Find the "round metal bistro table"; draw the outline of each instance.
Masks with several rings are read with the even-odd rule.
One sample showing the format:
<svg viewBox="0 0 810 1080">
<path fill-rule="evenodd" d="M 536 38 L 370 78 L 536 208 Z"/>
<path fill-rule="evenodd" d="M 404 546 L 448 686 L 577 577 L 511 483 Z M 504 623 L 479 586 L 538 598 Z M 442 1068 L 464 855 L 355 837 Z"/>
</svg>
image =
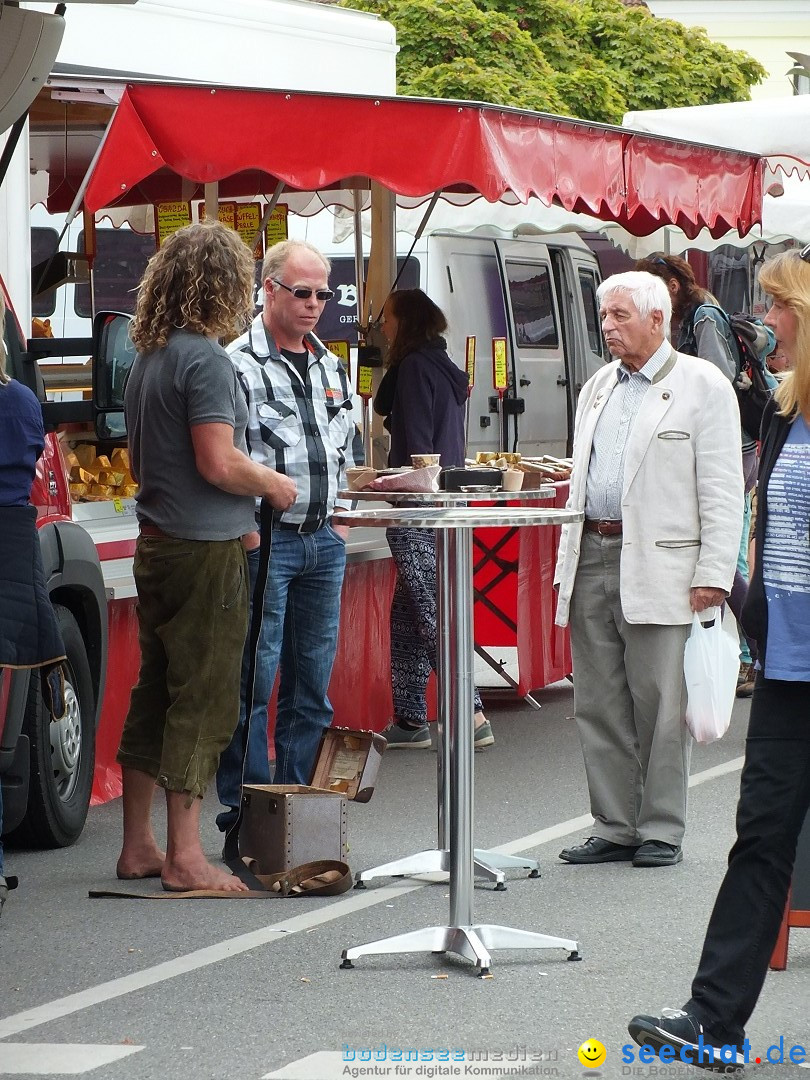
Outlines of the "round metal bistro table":
<svg viewBox="0 0 810 1080">
<path fill-rule="evenodd" d="M 497 949 L 564 949 L 571 959 L 580 959 L 576 941 L 503 926 L 473 923 L 474 848 L 472 831 L 473 809 L 473 716 L 472 531 L 477 527 L 558 525 L 582 520 L 581 513 L 559 509 L 508 507 L 443 507 L 432 509 L 423 506 L 404 509 L 342 512 L 334 515 L 334 524 L 372 527 L 429 528 L 444 536 L 447 560 L 437 559 L 438 621 L 437 630 L 440 642 L 447 638 L 448 667 L 438 670 L 440 701 L 448 691 L 449 793 L 449 857 L 450 895 L 448 924 L 419 929 L 343 950 L 341 967 L 350 968 L 357 957 L 369 954 L 394 954 L 404 952 L 451 953 L 471 959 L 480 975 L 488 974 L 491 963 L 490 952 Z"/>
<path fill-rule="evenodd" d="M 450 811 L 450 788 L 446 780 L 450 772 L 450 745 L 447 736 L 450 705 L 450 620 L 438 618 L 437 637 L 437 685 L 439 689 L 437 716 L 437 844 L 435 849 L 424 850 L 355 873 L 355 889 L 366 888 L 366 882 L 378 877 L 402 877 L 450 871 L 449 833 Z M 384 491 L 341 491 L 340 497 L 370 502 L 415 505 L 457 507 L 479 502 L 494 503 L 541 501 L 554 497 L 557 491 L 552 486 L 513 492 L 500 490 L 416 493 Z M 540 877 L 539 862 L 529 857 L 508 855 L 475 848 L 474 855 L 474 874 L 494 882 L 496 891 L 505 891 L 505 870 L 525 869 L 534 877 Z M 437 581 L 449 582 L 447 559 L 447 530 L 436 530 Z M 439 607 L 447 603 L 446 588 L 439 594 Z"/>
</svg>

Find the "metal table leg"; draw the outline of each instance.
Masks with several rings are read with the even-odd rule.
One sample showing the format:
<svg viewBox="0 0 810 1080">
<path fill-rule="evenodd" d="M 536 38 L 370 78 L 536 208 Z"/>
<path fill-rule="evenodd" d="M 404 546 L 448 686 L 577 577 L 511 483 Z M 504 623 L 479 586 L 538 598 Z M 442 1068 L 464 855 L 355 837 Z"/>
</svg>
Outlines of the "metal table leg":
<svg viewBox="0 0 810 1080">
<path fill-rule="evenodd" d="M 447 563 L 437 565 L 448 585 L 446 608 L 441 606 L 442 621 L 451 627 L 448 650 L 450 665 L 450 707 L 448 711 L 451 809 L 449 821 L 450 881 L 449 925 L 429 927 L 346 949 L 342 953 L 342 968 L 353 968 L 353 960 L 363 955 L 408 952 L 450 952 L 470 959 L 481 975 L 487 974 L 491 963 L 490 950 L 513 948 L 548 949 L 560 948 L 568 952 L 571 960 L 580 959 L 576 941 L 508 927 L 473 923 L 474 850 L 472 831 L 473 794 L 473 735 L 470 720 L 473 707 L 472 558 L 472 532 L 461 526 L 447 535 Z"/>
<path fill-rule="evenodd" d="M 450 855 L 448 847 L 448 823 L 450 819 L 449 760 L 448 719 L 451 706 L 451 653 L 449 605 L 449 583 L 447 537 L 445 530 L 436 530 L 437 587 L 437 685 L 438 689 L 437 732 L 438 747 L 437 760 L 437 848 L 423 851 L 355 873 L 355 889 L 363 889 L 367 881 L 383 876 L 415 876 L 439 871 L 450 872 Z M 482 852 L 480 860 L 476 852 L 476 874 L 495 882 L 497 892 L 505 889 L 504 868 L 524 867 L 540 874 L 535 860 L 521 860 L 511 856 L 497 856 Z M 500 863 L 498 859 L 513 860 Z"/>
</svg>

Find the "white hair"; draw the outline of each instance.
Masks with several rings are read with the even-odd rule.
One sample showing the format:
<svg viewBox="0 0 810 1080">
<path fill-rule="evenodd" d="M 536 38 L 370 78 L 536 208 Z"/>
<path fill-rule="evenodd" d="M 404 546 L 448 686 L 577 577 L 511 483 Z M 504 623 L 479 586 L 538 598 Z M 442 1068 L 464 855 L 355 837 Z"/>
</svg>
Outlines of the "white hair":
<svg viewBox="0 0 810 1080">
<path fill-rule="evenodd" d="M 600 304 L 607 297 L 615 293 L 624 293 L 630 296 L 640 316 L 646 319 L 655 309 L 662 312 L 664 333 L 668 338 L 672 312 L 671 296 L 663 279 L 645 271 L 629 271 L 610 276 L 599 285 L 597 291 L 597 298 Z"/>
</svg>

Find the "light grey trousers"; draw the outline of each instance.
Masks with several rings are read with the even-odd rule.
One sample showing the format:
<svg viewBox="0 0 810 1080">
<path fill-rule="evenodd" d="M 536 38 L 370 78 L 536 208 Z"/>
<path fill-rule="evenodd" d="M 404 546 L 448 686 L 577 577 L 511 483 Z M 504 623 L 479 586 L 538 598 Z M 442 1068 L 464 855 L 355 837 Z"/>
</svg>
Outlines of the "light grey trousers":
<svg viewBox="0 0 810 1080">
<path fill-rule="evenodd" d="M 627 624 L 621 610 L 619 581 L 622 538 L 584 532 L 571 604 L 570 621 L 576 719 L 585 762 L 595 836 L 616 843 L 635 846 L 650 839 L 680 845 L 685 828 L 689 766 L 692 741 L 685 724 L 686 690 L 683 675 L 683 653 L 690 625 Z M 661 583 L 650 582 L 650 588 L 661 587 Z"/>
</svg>

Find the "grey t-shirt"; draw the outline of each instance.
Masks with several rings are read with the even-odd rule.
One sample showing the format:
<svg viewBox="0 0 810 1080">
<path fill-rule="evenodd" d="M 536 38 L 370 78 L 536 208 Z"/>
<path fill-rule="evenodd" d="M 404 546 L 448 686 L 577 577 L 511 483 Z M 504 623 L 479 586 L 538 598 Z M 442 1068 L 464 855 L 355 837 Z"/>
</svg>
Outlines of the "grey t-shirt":
<svg viewBox="0 0 810 1080">
<path fill-rule="evenodd" d="M 195 540 L 229 540 L 255 529 L 254 497 L 230 494 L 208 483 L 197 470 L 190 428 L 201 423 L 225 423 L 234 428 L 234 446 L 247 455 L 245 433 L 248 417 L 246 402 L 229 356 L 214 340 L 181 330 L 173 331 L 164 347 L 149 354 L 137 354 L 125 390 L 125 412 L 133 473 L 140 486 L 136 498 L 138 520 L 152 523 L 171 536 Z"/>
</svg>

